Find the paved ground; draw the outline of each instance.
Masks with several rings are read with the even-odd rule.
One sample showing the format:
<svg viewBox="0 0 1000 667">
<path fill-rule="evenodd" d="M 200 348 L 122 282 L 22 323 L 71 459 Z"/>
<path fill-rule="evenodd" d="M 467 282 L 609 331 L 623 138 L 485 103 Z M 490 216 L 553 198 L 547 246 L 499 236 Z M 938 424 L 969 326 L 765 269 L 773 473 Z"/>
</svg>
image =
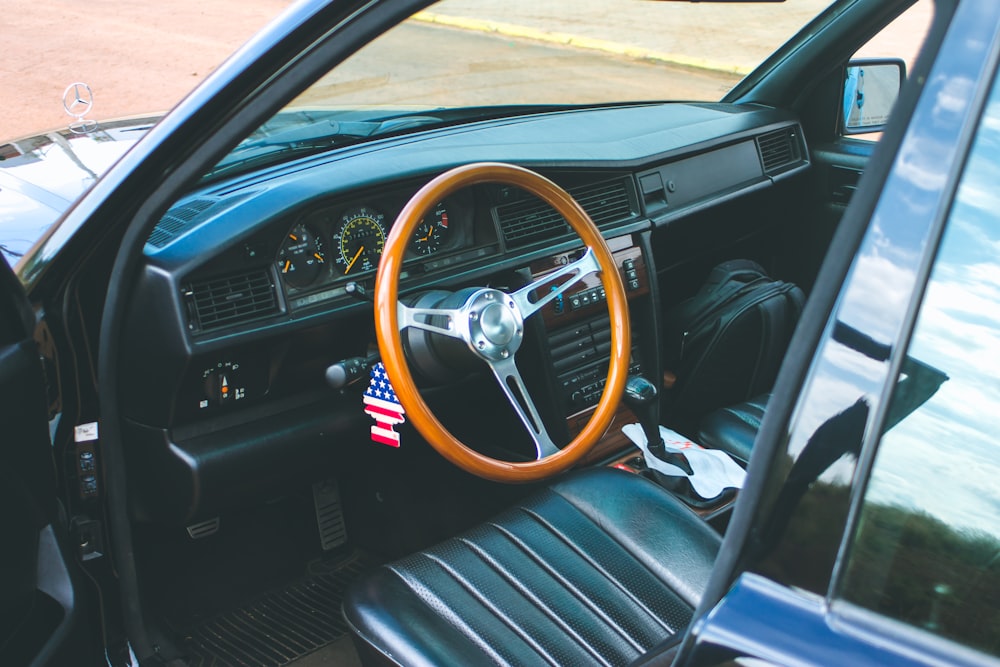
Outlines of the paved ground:
<svg viewBox="0 0 1000 667">
<path fill-rule="evenodd" d="M 62 92 L 73 81 L 86 81 L 95 92 L 94 117 L 103 118 L 169 109 L 249 37 L 290 4 L 290 0 L 168 0 L 161 2 L 129 2 L 122 0 L 3 0 L 0 15 L 0 33 L 3 37 L 3 54 L 0 58 L 0 90 L 4 91 L 3 111 L 0 115 L 0 139 L 7 139 L 43 129 L 66 125 L 68 118 L 62 108 Z"/>
<path fill-rule="evenodd" d="M 542 39 L 513 38 L 497 33 L 447 27 L 415 20 L 394 29 L 391 39 L 381 39 L 366 48 L 365 57 L 346 62 L 296 101 L 304 106 L 379 105 L 398 110 L 413 105 L 433 107 L 508 104 L 572 104 L 664 99 L 717 100 L 738 81 L 739 75 L 634 60 L 601 51 L 571 48 Z M 393 63 L 388 77 L 381 63 Z"/>
<path fill-rule="evenodd" d="M 288 0 L 173 0 L 156 3 L 138 3 L 121 0 L 4 0 L 0 21 L 5 53 L 0 60 L 0 89 L 5 92 L 6 105 L 0 118 L 0 140 L 68 124 L 61 100 L 64 87 L 75 80 L 90 83 L 96 97 L 92 117 L 103 118 L 165 110 L 178 101 L 244 41 L 292 2 Z M 654 2 L 650 0 L 575 0 L 571 19 L 552 11 L 553 3 L 530 0 L 450 0 L 430 8 L 424 20 L 456 19 L 461 28 L 540 37 L 549 42 L 567 41 L 600 52 L 614 51 L 684 61 L 693 54 L 703 54 L 688 63 L 737 73 L 745 71 L 793 33 L 797 26 L 826 5 L 829 0 L 791 0 L 781 5 Z M 913 56 L 917 36 L 930 15 L 929 0 L 923 0 L 892 39 L 867 50 L 867 54 Z M 714 45 L 706 55 L 707 39 Z"/>
</svg>

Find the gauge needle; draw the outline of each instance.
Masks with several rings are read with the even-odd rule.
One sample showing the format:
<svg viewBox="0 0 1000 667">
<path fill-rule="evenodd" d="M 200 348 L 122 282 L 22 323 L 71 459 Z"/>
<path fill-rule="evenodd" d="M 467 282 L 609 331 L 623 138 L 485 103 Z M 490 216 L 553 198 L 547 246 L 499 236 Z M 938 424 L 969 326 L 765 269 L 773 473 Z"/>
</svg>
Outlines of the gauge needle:
<svg viewBox="0 0 1000 667">
<path fill-rule="evenodd" d="M 323 256 L 318 253 L 314 253 L 314 257 L 320 262 L 324 262 L 324 260 Z"/>
<path fill-rule="evenodd" d="M 282 270 L 282 273 L 287 273 L 289 270 L 291 266 L 291 262 L 290 260 L 286 260 L 285 264 Z"/>
<path fill-rule="evenodd" d="M 347 265 L 344 272 L 345 276 L 348 273 L 364 251 L 364 245 L 361 245 L 358 250 L 354 256 Z"/>
<path fill-rule="evenodd" d="M 432 225 L 431 225 L 428 230 L 427 235 L 418 240 L 423 241 L 427 241 L 431 236 L 434 230 L 434 226 Z"/>
</svg>

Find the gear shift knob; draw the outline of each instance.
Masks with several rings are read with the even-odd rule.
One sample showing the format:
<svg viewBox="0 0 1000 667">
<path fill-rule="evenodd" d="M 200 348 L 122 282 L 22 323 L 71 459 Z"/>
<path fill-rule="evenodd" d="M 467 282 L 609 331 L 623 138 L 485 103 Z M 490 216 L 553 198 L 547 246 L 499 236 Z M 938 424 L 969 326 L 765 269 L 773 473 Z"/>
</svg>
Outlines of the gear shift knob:
<svg viewBox="0 0 1000 667">
<path fill-rule="evenodd" d="M 657 387 L 642 376 L 634 375 L 628 378 L 623 395 L 623 400 L 637 417 L 645 435 L 649 449 L 657 455 L 663 451 L 663 446 L 659 431 L 659 404 Z"/>
<path fill-rule="evenodd" d="M 638 419 L 647 441 L 647 448 L 650 454 L 663 461 L 679 467 L 689 474 L 694 474 L 686 458 L 683 454 L 672 452 L 667 452 L 659 430 L 659 405 L 658 392 L 655 385 L 643 377 L 635 375 L 628 378 L 623 395 L 624 402 L 631 409 Z"/>
</svg>

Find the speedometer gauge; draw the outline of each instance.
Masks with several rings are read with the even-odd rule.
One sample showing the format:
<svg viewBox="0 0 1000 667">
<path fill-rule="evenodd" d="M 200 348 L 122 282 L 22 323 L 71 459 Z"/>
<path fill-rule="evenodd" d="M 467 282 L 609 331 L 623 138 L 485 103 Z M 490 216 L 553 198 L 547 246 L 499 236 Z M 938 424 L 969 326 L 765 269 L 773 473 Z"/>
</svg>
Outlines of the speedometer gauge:
<svg viewBox="0 0 1000 667">
<path fill-rule="evenodd" d="M 383 222 L 384 214 L 370 207 L 361 207 L 349 211 L 343 215 L 334 235 L 334 241 L 338 249 L 335 261 L 343 275 L 373 270 L 377 266 L 384 248 L 386 233 Z"/>
<path fill-rule="evenodd" d="M 309 226 L 300 223 L 294 226 L 288 233 L 279 250 L 276 260 L 278 270 L 287 286 L 298 288 L 304 287 L 315 281 L 320 274 L 325 260 L 325 256 L 321 239 L 315 234 Z"/>
<path fill-rule="evenodd" d="M 410 246 L 415 253 L 422 255 L 429 255 L 439 250 L 446 242 L 449 230 L 449 217 L 447 209 L 443 203 L 439 203 L 420 223 L 416 228 Z"/>
</svg>

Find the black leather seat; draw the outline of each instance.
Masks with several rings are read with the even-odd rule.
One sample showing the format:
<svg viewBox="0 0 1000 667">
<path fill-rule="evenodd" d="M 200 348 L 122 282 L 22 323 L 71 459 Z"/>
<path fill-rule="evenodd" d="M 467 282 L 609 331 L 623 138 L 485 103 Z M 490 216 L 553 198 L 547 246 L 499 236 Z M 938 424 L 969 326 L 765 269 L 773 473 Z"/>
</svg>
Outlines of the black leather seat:
<svg viewBox="0 0 1000 667">
<path fill-rule="evenodd" d="M 747 466 L 752 450 L 770 395 L 766 392 L 738 404 L 714 410 L 703 419 L 699 427 L 696 439 L 698 443 L 707 448 L 719 449 L 726 452 L 745 468 Z"/>
<path fill-rule="evenodd" d="M 685 629 L 707 584 L 721 538 L 672 495 L 639 475 L 604 468 L 573 475 L 468 533 L 374 571 L 348 592 L 343 611 L 364 664 L 433 665 L 554 665 L 627 664 Z"/>
</svg>

